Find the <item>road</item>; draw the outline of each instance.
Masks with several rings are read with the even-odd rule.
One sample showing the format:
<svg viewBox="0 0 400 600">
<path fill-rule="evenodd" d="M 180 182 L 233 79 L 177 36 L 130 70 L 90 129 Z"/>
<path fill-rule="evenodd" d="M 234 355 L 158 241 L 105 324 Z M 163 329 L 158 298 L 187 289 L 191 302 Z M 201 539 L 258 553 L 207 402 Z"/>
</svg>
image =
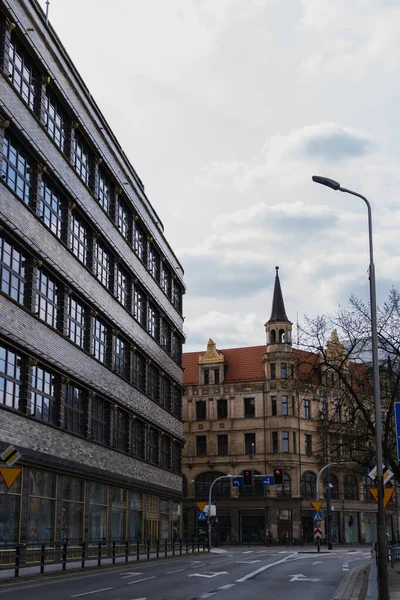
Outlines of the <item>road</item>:
<svg viewBox="0 0 400 600">
<path fill-rule="evenodd" d="M 370 553 L 367 549 L 354 551 L 340 550 L 330 554 L 310 552 L 255 547 L 230 549 L 221 552 L 149 563 L 133 564 L 88 574 L 71 574 L 55 581 L 45 580 L 25 584 L 17 589 L 0 590 L 0 600 L 81 600 L 197 600 L 211 598 L 215 600 L 249 600 L 268 597 L 278 600 L 331 600 L 342 580 L 351 569 L 370 563 Z"/>
</svg>

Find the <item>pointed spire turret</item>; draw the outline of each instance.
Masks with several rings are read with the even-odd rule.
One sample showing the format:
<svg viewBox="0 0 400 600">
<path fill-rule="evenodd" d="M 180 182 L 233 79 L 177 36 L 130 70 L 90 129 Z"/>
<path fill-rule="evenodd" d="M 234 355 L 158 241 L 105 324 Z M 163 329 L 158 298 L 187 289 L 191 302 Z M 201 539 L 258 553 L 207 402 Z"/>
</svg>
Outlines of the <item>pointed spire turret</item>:
<svg viewBox="0 0 400 600">
<path fill-rule="evenodd" d="M 275 321 L 284 322 L 289 322 L 285 310 L 284 302 L 280 283 L 278 271 L 279 271 L 279 266 L 275 266 L 276 272 L 273 299 L 272 306 L 272 310 L 269 322 L 277 322 Z"/>
</svg>

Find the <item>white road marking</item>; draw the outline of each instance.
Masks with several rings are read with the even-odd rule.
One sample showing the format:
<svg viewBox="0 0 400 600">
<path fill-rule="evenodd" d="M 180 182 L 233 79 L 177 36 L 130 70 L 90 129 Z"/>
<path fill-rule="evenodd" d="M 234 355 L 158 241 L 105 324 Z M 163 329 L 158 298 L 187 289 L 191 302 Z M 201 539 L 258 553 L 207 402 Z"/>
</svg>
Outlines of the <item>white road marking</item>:
<svg viewBox="0 0 400 600">
<path fill-rule="evenodd" d="M 233 584 L 227 584 L 218 588 L 219 589 L 221 590 L 230 589 L 230 588 L 235 586 L 234 582 Z"/>
<path fill-rule="evenodd" d="M 257 560 L 253 560 L 245 561 L 247 560 L 240 561 L 236 561 L 239 565 L 239 563 L 242 564 L 252 564 L 261 562 L 261 560 L 259 559 Z"/>
<path fill-rule="evenodd" d="M 281 563 L 286 562 L 291 558 L 295 556 L 296 556 L 296 554 L 292 554 L 285 557 L 280 560 L 273 563 L 268 564 L 261 567 L 255 571 L 252 572 L 237 580 L 235 581 L 238 582 L 244 582 L 262 572 L 276 565 Z"/>
<path fill-rule="evenodd" d="M 188 577 L 196 577 L 209 578 L 213 578 L 219 575 L 226 574 L 228 574 L 229 573 L 225 571 L 223 572 L 217 572 L 209 574 L 204 573 L 204 574 L 197 573 L 195 574 L 189 574 Z"/>
<path fill-rule="evenodd" d="M 202 599 L 208 598 L 214 595 L 217 592 L 209 592 L 207 593 L 206 593 L 200 596 L 200 598 L 204 598 Z"/>
<path fill-rule="evenodd" d="M 148 580 L 156 578 L 154 577 L 156 576 L 152 576 L 150 577 L 144 578 L 137 580 L 129 582 L 128 585 L 136 584 L 137 583 Z"/>
<path fill-rule="evenodd" d="M 291 577 L 289 581 L 291 582 L 298 581 L 306 581 L 317 582 L 321 580 L 317 578 L 308 578 L 302 574 L 294 574 L 296 575 L 292 575 L 288 576 Z"/>
<path fill-rule="evenodd" d="M 114 589 L 113 587 L 107 587 L 109 588 L 105 588 L 91 591 L 74 595 L 70 596 L 73 598 L 76 598 L 81 597 L 92 594 L 99 593 L 104 591 L 108 591 Z"/>
<path fill-rule="evenodd" d="M 323 564 L 323 561 L 317 561 L 312 563 L 314 565 L 320 564 Z"/>
<path fill-rule="evenodd" d="M 247 554 L 252 553 L 255 551 L 245 551 L 242 553 Z"/>
<path fill-rule="evenodd" d="M 130 572 L 126 572 L 121 574 L 121 578 L 126 578 L 134 576 L 139 576 L 144 574 L 142 573 L 136 572 L 134 573 Z"/>
<path fill-rule="evenodd" d="M 182 568 L 183 569 L 179 569 L 167 572 L 164 574 L 170 574 L 180 572 L 186 570 Z"/>
</svg>

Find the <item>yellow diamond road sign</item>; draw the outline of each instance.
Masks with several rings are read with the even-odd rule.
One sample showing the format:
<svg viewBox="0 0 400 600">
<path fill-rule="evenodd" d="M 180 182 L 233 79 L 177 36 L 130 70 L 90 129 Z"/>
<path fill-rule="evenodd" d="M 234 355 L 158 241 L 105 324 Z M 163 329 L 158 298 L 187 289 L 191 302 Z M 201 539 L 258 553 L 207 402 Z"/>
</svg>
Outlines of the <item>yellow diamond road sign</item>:
<svg viewBox="0 0 400 600">
<path fill-rule="evenodd" d="M 0 456 L 1 458 L 7 465 L 9 467 L 13 466 L 21 457 L 21 455 L 14 446 L 10 445 Z"/>
</svg>

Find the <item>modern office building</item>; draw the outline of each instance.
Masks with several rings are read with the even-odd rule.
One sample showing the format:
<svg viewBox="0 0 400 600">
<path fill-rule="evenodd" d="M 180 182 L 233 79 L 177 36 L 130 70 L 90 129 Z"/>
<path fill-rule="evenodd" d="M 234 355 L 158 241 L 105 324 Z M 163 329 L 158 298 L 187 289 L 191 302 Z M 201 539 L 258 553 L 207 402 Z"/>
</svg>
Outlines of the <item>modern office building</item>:
<svg viewBox="0 0 400 600">
<path fill-rule="evenodd" d="M 169 538 L 180 533 L 182 490 L 181 453 L 184 440 L 181 420 L 183 319 L 182 314 L 183 270 L 164 235 L 162 223 L 145 194 L 143 184 L 127 158 L 36 0 L 1 0 L 0 5 L 0 146 L 2 158 L 0 201 L 0 451 L 13 444 L 22 455 L 16 466 L 24 469 L 8 492 L 5 482 L 0 480 L 0 545 L 81 540 L 90 542 L 147 538 Z"/>
<path fill-rule="evenodd" d="M 328 484 L 331 509 L 330 526 L 332 543 L 375 542 L 377 507 L 368 489 L 374 484 L 360 467 L 346 464 L 353 450 L 352 433 L 361 422 L 355 421 L 351 405 L 347 406 L 335 375 L 319 364 L 319 356 L 292 347 L 292 324 L 287 317 L 277 269 L 270 318 L 265 325 L 267 345 L 219 350 L 210 338 L 206 351 L 183 353 L 185 392 L 183 402 L 184 434 L 187 441 L 183 455 L 183 467 L 186 498 L 184 505 L 184 529 L 190 535 L 206 535 L 206 523 L 200 512 L 208 502 L 210 486 L 215 479 L 224 474 L 242 476 L 244 471 L 253 472 L 252 485 L 235 487 L 229 477 L 216 482 L 212 491 L 217 513 L 213 528 L 215 541 L 221 543 L 312 542 L 315 525 L 313 501 L 317 499 L 316 483 L 318 474 L 325 465 L 335 461 L 341 463 L 322 473 L 320 478 L 319 495 L 323 502 L 322 537 L 327 538 L 326 499 Z M 328 342 L 327 352 L 341 360 L 344 350 L 335 331 Z M 263 486 L 261 475 L 273 475 L 275 469 L 283 469 L 283 482 L 277 485 Z M 392 501 L 387 508 L 387 529 L 390 539 L 396 530 L 395 505 Z"/>
</svg>

